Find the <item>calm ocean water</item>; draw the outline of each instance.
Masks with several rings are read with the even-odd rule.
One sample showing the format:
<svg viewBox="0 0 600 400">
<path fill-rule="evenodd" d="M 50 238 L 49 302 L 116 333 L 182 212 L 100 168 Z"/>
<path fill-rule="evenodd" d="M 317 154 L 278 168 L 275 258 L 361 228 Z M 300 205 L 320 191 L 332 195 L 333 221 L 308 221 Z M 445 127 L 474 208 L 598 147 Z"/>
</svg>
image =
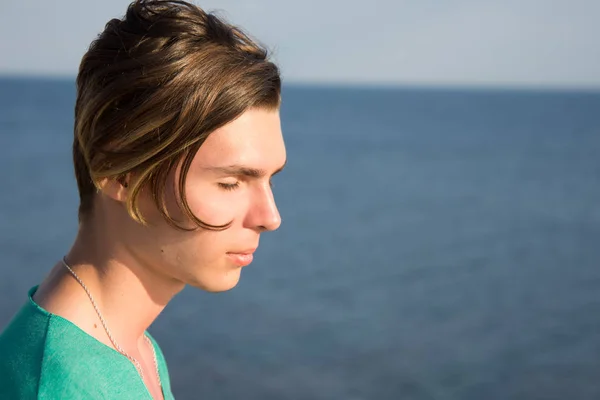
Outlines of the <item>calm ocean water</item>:
<svg viewBox="0 0 600 400">
<path fill-rule="evenodd" d="M 395 90 L 338 89 L 289 87 L 285 89 L 282 119 L 288 150 L 288 167 L 275 181 L 275 194 L 284 220 L 280 231 L 264 236 L 254 264 L 244 271 L 241 282 L 235 290 L 215 295 L 187 288 L 167 308 L 150 330 L 160 342 L 169 364 L 177 399 L 368 399 L 463 400 L 600 399 L 600 94 L 497 91 Z M 77 198 L 70 157 L 75 86 L 69 81 L 0 79 L 0 330 L 25 299 L 26 292 L 69 247 L 76 231 Z"/>
</svg>

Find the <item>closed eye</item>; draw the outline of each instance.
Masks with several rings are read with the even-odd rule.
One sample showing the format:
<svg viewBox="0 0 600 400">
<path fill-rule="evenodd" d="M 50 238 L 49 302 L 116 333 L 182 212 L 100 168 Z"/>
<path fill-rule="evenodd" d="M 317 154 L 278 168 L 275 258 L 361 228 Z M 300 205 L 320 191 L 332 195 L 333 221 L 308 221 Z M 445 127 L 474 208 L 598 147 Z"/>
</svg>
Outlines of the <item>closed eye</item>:
<svg viewBox="0 0 600 400">
<path fill-rule="evenodd" d="M 223 188 L 221 189 L 229 190 L 229 191 L 237 189 L 239 186 L 239 182 L 237 182 L 232 184 L 228 183 L 218 183 L 219 187 Z"/>
</svg>

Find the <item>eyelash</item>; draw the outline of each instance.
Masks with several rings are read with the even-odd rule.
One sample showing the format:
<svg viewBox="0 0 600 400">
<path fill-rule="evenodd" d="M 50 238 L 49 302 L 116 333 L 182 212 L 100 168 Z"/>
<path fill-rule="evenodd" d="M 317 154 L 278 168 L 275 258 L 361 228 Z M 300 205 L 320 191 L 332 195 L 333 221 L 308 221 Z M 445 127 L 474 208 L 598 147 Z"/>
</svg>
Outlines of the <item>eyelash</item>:
<svg viewBox="0 0 600 400">
<path fill-rule="evenodd" d="M 224 189 L 227 190 L 231 191 L 237 189 L 239 186 L 239 182 L 234 183 L 236 184 L 219 183 L 219 186 Z"/>
<path fill-rule="evenodd" d="M 239 182 L 237 182 L 233 184 L 222 183 L 218 183 L 218 184 L 222 189 L 230 191 L 237 189 L 239 186 Z M 269 180 L 269 184 L 271 188 L 273 187 L 273 183 L 272 180 Z"/>
</svg>

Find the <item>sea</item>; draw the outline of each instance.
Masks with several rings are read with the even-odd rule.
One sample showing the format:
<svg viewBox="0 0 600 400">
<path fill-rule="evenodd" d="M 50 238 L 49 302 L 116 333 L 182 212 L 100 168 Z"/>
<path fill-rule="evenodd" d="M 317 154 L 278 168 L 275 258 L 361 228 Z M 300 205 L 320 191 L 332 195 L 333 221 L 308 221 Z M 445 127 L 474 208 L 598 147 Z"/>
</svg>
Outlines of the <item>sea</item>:
<svg viewBox="0 0 600 400">
<path fill-rule="evenodd" d="M 150 329 L 165 353 L 176 399 L 317 400 L 585 400 L 600 399 L 600 92 L 565 90 L 312 86 L 284 85 L 281 115 L 288 156 L 286 170 L 274 179 L 274 192 L 284 222 L 278 231 L 263 236 L 253 264 L 244 270 L 239 285 L 232 290 L 214 295 L 189 287 L 174 298 Z M 40 282 L 53 264 L 68 250 L 76 233 L 78 200 L 71 160 L 75 87 L 73 79 L 15 78 L 0 78 L 0 330 L 24 302 L 29 288 Z"/>
</svg>

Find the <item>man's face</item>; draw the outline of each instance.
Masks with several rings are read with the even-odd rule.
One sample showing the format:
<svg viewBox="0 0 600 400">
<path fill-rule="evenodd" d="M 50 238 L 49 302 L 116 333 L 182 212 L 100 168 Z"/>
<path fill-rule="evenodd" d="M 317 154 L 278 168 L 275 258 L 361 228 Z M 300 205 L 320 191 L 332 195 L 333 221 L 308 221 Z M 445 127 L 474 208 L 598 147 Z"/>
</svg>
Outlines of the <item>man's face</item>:
<svg viewBox="0 0 600 400">
<path fill-rule="evenodd" d="M 127 251 L 141 264 L 174 280 L 210 291 L 223 291 L 233 288 L 238 282 L 241 268 L 252 261 L 252 254 L 259 244 L 259 237 L 262 232 L 277 229 L 281 222 L 270 185 L 271 177 L 283 167 L 287 160 L 278 111 L 252 109 L 247 111 L 237 119 L 211 133 L 195 155 L 186 178 L 186 195 L 189 206 L 194 215 L 207 224 L 218 225 L 231 224 L 226 230 L 218 231 L 200 229 L 188 232 L 177 230 L 166 223 L 147 195 L 140 196 L 140 207 L 150 226 L 143 226 L 132 221 L 124 221 L 121 236 Z M 169 176 L 166 188 L 167 208 L 175 220 L 188 227 L 194 226 L 177 206 L 176 187 L 180 171 L 176 171 Z"/>
</svg>

